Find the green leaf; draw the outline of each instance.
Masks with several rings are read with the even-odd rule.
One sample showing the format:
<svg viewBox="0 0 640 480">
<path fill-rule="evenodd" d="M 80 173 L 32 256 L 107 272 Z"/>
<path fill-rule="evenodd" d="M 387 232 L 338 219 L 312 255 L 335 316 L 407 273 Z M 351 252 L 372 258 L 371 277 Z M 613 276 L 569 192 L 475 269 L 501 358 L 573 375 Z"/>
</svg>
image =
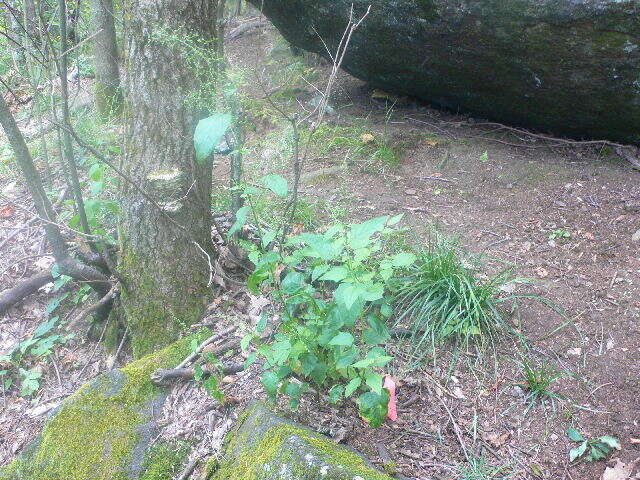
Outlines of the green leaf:
<svg viewBox="0 0 640 480">
<path fill-rule="evenodd" d="M 98 182 L 102 181 L 103 177 L 103 169 L 101 165 L 99 164 L 93 164 L 90 168 L 88 174 L 92 181 Z"/>
<path fill-rule="evenodd" d="M 292 410 L 297 410 L 300 403 L 300 399 L 302 395 L 302 387 L 298 382 L 289 381 L 285 389 L 285 394 L 289 395 L 290 399 L 289 403 Z"/>
<path fill-rule="evenodd" d="M 571 441 L 577 442 L 581 442 L 585 440 L 583 436 L 574 428 L 570 427 L 571 428 L 568 428 L 566 433 Z"/>
<path fill-rule="evenodd" d="M 413 264 L 417 258 L 414 254 L 407 252 L 400 252 L 393 256 L 391 261 L 393 266 L 397 268 L 402 268 L 407 267 Z"/>
<path fill-rule="evenodd" d="M 339 267 L 334 267 L 329 270 L 323 275 L 320 278 L 320 280 L 329 281 L 339 282 L 346 278 L 349 274 L 348 268 L 337 266 Z"/>
<path fill-rule="evenodd" d="M 390 218 L 387 223 L 387 226 L 392 226 L 398 223 L 404 216 L 403 212 Z"/>
<path fill-rule="evenodd" d="M 57 263 L 54 263 L 51 268 L 51 274 L 54 279 L 58 278 L 61 274 L 59 266 Z"/>
<path fill-rule="evenodd" d="M 349 244 L 354 248 L 360 248 L 366 245 L 372 235 L 382 230 L 389 218 L 389 216 L 385 216 L 381 217 L 375 218 L 359 224 L 352 224 L 348 235 L 349 239 Z"/>
<path fill-rule="evenodd" d="M 389 397 L 387 391 L 383 390 L 381 394 L 370 392 L 365 393 L 358 398 L 359 413 L 372 427 L 376 428 L 382 425 L 387 415 Z"/>
<path fill-rule="evenodd" d="M 201 365 L 196 364 L 194 367 L 194 378 L 196 381 L 200 381 L 203 377 L 204 376 L 204 372 Z"/>
<path fill-rule="evenodd" d="M 216 152 L 216 148 L 230 127 L 232 122 L 232 117 L 230 114 L 216 113 L 208 117 L 199 121 L 196 127 L 193 138 L 197 162 L 202 164 L 209 157 Z"/>
<path fill-rule="evenodd" d="M 250 206 L 245 206 L 240 208 L 236 214 L 236 219 L 234 223 L 230 229 L 228 233 L 228 237 L 232 236 L 243 227 L 246 223 L 248 214 L 250 210 Z"/>
<path fill-rule="evenodd" d="M 266 391 L 270 396 L 275 397 L 277 393 L 278 389 L 279 379 L 277 375 L 272 371 L 268 371 L 263 373 L 261 378 L 261 382 L 264 387 Z"/>
<path fill-rule="evenodd" d="M 256 330 L 258 334 L 262 334 L 266 328 L 267 325 L 270 318 L 270 314 L 267 312 L 263 312 L 260 319 L 257 324 L 256 326 Z"/>
<path fill-rule="evenodd" d="M 304 276 L 302 273 L 295 271 L 288 273 L 283 280 L 281 284 L 281 288 L 283 292 L 290 295 L 293 294 L 301 288 L 304 284 Z"/>
<path fill-rule="evenodd" d="M 253 338 L 253 334 L 246 334 L 241 340 L 240 344 L 242 352 L 243 351 L 247 351 L 248 348 Z"/>
<path fill-rule="evenodd" d="M 380 374 L 372 371 L 366 372 L 365 380 L 366 384 L 371 388 L 371 390 L 377 394 L 379 394 L 382 392 L 383 380 L 383 376 Z"/>
<path fill-rule="evenodd" d="M 255 352 L 253 352 L 249 354 L 243 365 L 245 370 L 249 368 L 257 359 L 257 353 Z"/>
<path fill-rule="evenodd" d="M 329 398 L 331 403 L 334 404 L 338 403 L 340 399 L 341 399 L 343 395 L 345 390 L 343 386 L 341 385 L 334 385 L 329 391 Z"/>
<path fill-rule="evenodd" d="M 570 450 L 569 454 L 570 462 L 572 462 L 582 456 L 586 452 L 587 446 L 587 441 L 584 441 L 581 445 L 575 448 Z"/>
<path fill-rule="evenodd" d="M 360 386 L 362 382 L 361 377 L 357 377 L 353 379 L 346 385 L 344 392 L 345 397 L 350 397 Z"/>
<path fill-rule="evenodd" d="M 325 264 L 321 264 L 316 266 L 312 269 L 311 281 L 314 282 L 318 279 L 331 268 L 330 265 Z"/>
<path fill-rule="evenodd" d="M 277 235 L 277 231 L 273 230 L 267 230 L 263 235 L 261 241 L 262 248 L 264 249 L 275 239 Z"/>
<path fill-rule="evenodd" d="M 602 436 L 598 438 L 599 441 L 607 445 L 613 449 L 621 449 L 621 445 L 619 441 L 619 440 L 614 437 L 608 436 Z"/>
<path fill-rule="evenodd" d="M 90 191 L 91 195 L 99 195 L 104 189 L 104 182 L 91 182 L 90 187 Z"/>
<path fill-rule="evenodd" d="M 54 327 L 56 323 L 59 319 L 59 316 L 54 316 L 49 320 L 39 325 L 33 334 L 33 337 L 40 337 L 44 335 L 50 331 Z"/>
<path fill-rule="evenodd" d="M 353 345 L 354 341 L 353 335 L 347 332 L 341 332 L 336 335 L 329 341 L 329 345 L 336 346 L 348 346 Z"/>
<path fill-rule="evenodd" d="M 216 400 L 220 402 L 224 401 L 224 395 L 220 389 L 218 379 L 214 376 L 210 376 L 203 382 L 203 386 L 206 392 L 210 395 Z"/>
<path fill-rule="evenodd" d="M 270 190 L 275 194 L 283 198 L 287 196 L 288 192 L 288 183 L 286 179 L 279 175 L 271 174 L 272 175 L 263 176 L 261 180 L 265 187 Z"/>
</svg>

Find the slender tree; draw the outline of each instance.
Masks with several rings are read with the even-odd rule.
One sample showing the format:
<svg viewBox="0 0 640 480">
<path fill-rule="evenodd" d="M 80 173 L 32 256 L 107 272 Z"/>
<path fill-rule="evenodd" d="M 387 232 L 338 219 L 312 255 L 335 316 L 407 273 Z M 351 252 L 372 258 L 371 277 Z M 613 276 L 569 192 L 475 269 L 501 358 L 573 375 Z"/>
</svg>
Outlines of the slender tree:
<svg viewBox="0 0 640 480">
<path fill-rule="evenodd" d="M 209 287 L 214 251 L 211 239 L 211 205 L 212 159 L 200 163 L 196 161 L 193 143 L 193 134 L 198 121 L 204 116 L 213 93 L 209 88 L 212 81 L 211 61 L 216 51 L 216 20 L 217 2 L 213 0 L 130 0 L 125 17 L 130 21 L 127 25 L 127 73 L 125 109 L 128 115 L 123 170 L 156 201 L 152 202 L 128 183 L 123 184 L 121 198 L 122 213 L 119 232 L 121 258 L 118 269 L 128 285 L 121 298 L 132 341 L 134 355 L 141 356 L 174 339 L 187 326 L 200 318 L 210 291 Z M 154 203 L 159 204 L 163 210 L 159 211 Z"/>
<path fill-rule="evenodd" d="M 69 253 L 51 204 L 45 192 L 41 179 L 25 141 L 2 95 L 0 95 L 0 124 L 4 130 L 15 155 L 16 161 L 23 174 L 25 182 L 33 200 L 36 212 L 43 224 L 47 239 L 52 248 L 52 252 L 61 272 L 78 280 L 89 283 L 99 295 L 104 296 L 110 288 L 110 281 L 103 273 L 74 259 Z M 18 286 L 18 290 L 12 293 L 6 291 L 2 299 L 2 308 L 8 308 L 15 300 L 18 293 L 23 296 L 43 285 L 34 278 Z M 46 283 L 47 277 L 39 275 L 40 282 Z"/>
<path fill-rule="evenodd" d="M 120 114 L 122 105 L 122 94 L 120 86 L 120 78 L 117 43 L 114 16 L 113 0 L 91 0 L 94 32 L 93 45 L 93 51 L 95 74 L 95 81 L 94 86 L 96 107 L 101 117 L 108 118 L 113 115 Z"/>
</svg>

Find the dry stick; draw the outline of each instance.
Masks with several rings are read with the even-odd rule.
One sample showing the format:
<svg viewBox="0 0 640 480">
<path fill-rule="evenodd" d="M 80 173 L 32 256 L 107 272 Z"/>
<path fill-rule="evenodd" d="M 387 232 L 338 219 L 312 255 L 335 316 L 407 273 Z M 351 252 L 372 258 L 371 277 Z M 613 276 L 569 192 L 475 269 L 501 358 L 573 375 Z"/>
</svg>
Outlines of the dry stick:
<svg viewBox="0 0 640 480">
<path fill-rule="evenodd" d="M 467 461 L 471 463 L 471 460 L 466 448 L 466 446 L 462 437 L 462 432 L 460 428 L 454 418 L 449 408 L 446 404 L 442 398 L 436 395 L 436 396 L 444 407 L 447 412 L 452 423 L 454 428 L 454 431 Z"/>
<path fill-rule="evenodd" d="M 87 361 L 77 376 L 77 379 L 80 379 L 85 370 L 91 362 L 95 355 L 99 346 L 101 343 L 103 339 L 109 324 L 109 322 L 105 322 L 105 324 L 100 336 L 100 337 L 93 350 L 92 353 Z"/>
<path fill-rule="evenodd" d="M 183 368 L 194 360 L 201 352 L 206 346 L 236 331 L 238 326 L 229 327 L 229 328 L 218 334 L 214 335 L 210 337 L 204 341 L 188 356 L 179 364 L 175 367 L 178 369 Z"/>
<path fill-rule="evenodd" d="M 200 461 L 205 455 L 202 454 L 197 456 L 189 462 L 180 475 L 177 479 L 178 480 L 185 480 L 189 478 L 193 472 L 195 468 Z"/>
<path fill-rule="evenodd" d="M 114 365 L 122 349 L 129 331 L 129 326 L 127 325 L 124 332 L 120 343 L 115 353 L 113 361 L 114 361 Z"/>
<path fill-rule="evenodd" d="M 176 368 L 174 369 L 159 369 L 154 372 L 152 376 L 152 382 L 157 385 L 163 385 L 168 383 L 175 379 L 178 380 L 188 380 L 194 378 L 195 374 L 195 368 Z M 233 364 L 226 366 L 219 367 L 217 366 L 202 366 L 202 372 L 209 375 L 218 373 L 222 373 L 224 375 L 233 375 L 245 370 L 244 365 L 242 364 Z M 235 345 L 225 344 L 218 350 L 215 353 L 219 354 L 224 353 L 230 349 L 229 347 L 237 346 L 237 342 Z"/>
</svg>

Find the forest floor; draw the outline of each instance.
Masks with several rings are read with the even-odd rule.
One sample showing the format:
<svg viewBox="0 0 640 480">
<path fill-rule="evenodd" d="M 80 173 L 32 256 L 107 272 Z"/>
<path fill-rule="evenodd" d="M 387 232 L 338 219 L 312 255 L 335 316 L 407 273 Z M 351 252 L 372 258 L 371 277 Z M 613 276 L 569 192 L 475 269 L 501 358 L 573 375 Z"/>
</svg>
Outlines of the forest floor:
<svg viewBox="0 0 640 480">
<path fill-rule="evenodd" d="M 622 447 L 612 457 L 628 464 L 640 456 L 640 244 L 631 239 L 640 226 L 640 174 L 607 150 L 543 138 L 476 119 L 435 110 L 419 102 L 384 94 L 341 72 L 329 103 L 332 112 L 316 135 L 316 147 L 305 164 L 300 192 L 307 216 L 302 222 L 319 228 L 331 221 L 359 221 L 382 215 L 403 213 L 409 243 L 427 245 L 435 231 L 458 238 L 462 248 L 485 259 L 485 275 L 512 264 L 520 277 L 532 279 L 534 284 L 517 286 L 516 294 L 536 294 L 564 310 L 564 317 L 535 299 L 521 299 L 510 319 L 528 342 L 504 336 L 488 351 L 473 350 L 456 359 L 445 346 L 418 368 L 407 368 L 400 346 L 390 347 L 399 357 L 390 367 L 398 383 L 399 419 L 372 430 L 360 419 L 353 405 L 331 406 L 314 397 L 304 399 L 294 418 L 364 453 L 374 462 L 406 478 L 427 479 L 542 478 L 552 480 L 602 479 L 606 462 L 569 464 L 568 451 L 575 446 L 565 434 L 572 426 L 590 438 L 608 434 L 619 439 Z M 330 73 L 330 66 L 294 58 L 274 28 L 253 29 L 227 44 L 231 67 L 244 72 L 247 120 L 253 129 L 248 136 L 245 169 L 249 179 L 273 172 L 292 176 L 286 151 L 291 147 L 291 131 L 272 103 L 310 111 Z M 57 348 L 49 363 L 40 365 L 42 389 L 31 401 L 14 389 L 0 389 L 0 466 L 10 460 L 37 434 L 47 412 L 89 378 L 128 359 L 124 352 L 117 360 L 95 344 L 83 341 L 84 331 Z M 229 410 L 218 408 L 201 388 L 189 383 L 176 388 L 166 404 L 165 438 L 194 439 L 206 426 L 221 425 Z M 27 226 L 1 249 L 0 267 L 2 288 L 13 286 L 20 278 L 51 266 L 39 229 Z M 0 353 L 30 336 L 42 320 L 54 292 L 43 291 L 10 310 L 0 321 Z M 266 303 L 242 290 L 219 293 L 203 323 L 212 323 L 215 318 L 243 318 L 252 324 Z M 522 360 L 550 367 L 562 374 L 549 388 L 562 397 L 530 406 L 523 388 Z M 225 382 L 225 393 L 243 404 L 261 391 L 255 367 Z M 0 204 L 0 241 L 29 219 L 31 214 Z M 0 180 L 0 189 L 15 199 L 25 198 L 19 179 L 8 171 Z M 229 168 L 220 161 L 217 178 L 225 178 Z"/>
</svg>

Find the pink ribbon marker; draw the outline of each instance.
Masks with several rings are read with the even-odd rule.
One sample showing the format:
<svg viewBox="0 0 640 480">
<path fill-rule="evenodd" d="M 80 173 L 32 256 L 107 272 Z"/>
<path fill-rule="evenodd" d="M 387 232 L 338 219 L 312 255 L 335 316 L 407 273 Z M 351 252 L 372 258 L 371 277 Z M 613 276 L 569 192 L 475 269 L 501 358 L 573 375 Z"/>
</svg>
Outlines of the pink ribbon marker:
<svg viewBox="0 0 640 480">
<path fill-rule="evenodd" d="M 397 409 L 396 388 L 396 384 L 391 376 L 387 375 L 384 380 L 383 388 L 387 389 L 389 393 L 388 411 L 387 416 L 391 421 L 397 421 Z"/>
</svg>

